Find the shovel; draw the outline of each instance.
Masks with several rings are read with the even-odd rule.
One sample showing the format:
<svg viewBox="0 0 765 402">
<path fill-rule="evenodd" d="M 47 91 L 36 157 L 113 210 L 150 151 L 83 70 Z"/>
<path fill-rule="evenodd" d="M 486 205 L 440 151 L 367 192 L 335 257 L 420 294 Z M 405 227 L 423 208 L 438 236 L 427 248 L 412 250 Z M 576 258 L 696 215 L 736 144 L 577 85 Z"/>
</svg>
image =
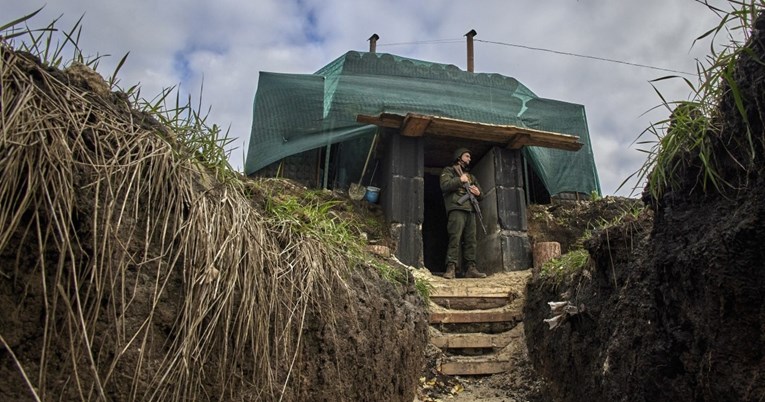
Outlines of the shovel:
<svg viewBox="0 0 765 402">
<path fill-rule="evenodd" d="M 374 150 L 378 133 L 376 132 L 374 136 L 363 168 L 358 183 L 351 183 L 349 190 L 349 195 L 351 199 L 356 201 L 361 200 L 365 196 L 366 192 L 366 187 L 361 184 L 363 179 L 373 150 Z"/>
</svg>

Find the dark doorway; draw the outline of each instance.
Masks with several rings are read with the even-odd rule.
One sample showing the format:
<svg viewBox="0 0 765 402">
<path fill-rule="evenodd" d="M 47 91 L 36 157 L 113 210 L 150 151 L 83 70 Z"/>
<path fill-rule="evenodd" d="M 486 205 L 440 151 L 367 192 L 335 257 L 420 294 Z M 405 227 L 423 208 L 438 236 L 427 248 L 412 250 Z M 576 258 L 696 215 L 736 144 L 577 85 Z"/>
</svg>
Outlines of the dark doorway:
<svg viewBox="0 0 765 402">
<path fill-rule="evenodd" d="M 527 189 L 528 200 L 530 204 L 551 204 L 551 197 L 544 184 L 528 161 L 524 157 L 524 162 L 526 171 Z"/>
<path fill-rule="evenodd" d="M 447 218 L 443 201 L 443 197 L 440 189 L 439 174 L 434 172 L 429 173 L 425 172 L 424 177 L 424 214 L 422 226 L 423 250 L 423 257 L 425 266 L 432 272 L 445 272 L 446 252 L 448 245 L 447 222 Z"/>
</svg>

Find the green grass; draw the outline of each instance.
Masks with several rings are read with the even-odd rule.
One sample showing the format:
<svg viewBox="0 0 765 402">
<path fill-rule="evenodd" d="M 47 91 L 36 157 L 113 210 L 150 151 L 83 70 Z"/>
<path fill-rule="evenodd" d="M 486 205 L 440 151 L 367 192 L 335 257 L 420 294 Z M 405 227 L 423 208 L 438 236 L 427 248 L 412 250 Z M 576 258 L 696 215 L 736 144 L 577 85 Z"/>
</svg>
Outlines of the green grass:
<svg viewBox="0 0 765 402">
<path fill-rule="evenodd" d="M 551 280 L 556 283 L 560 283 L 573 274 L 581 271 L 590 265 L 591 261 L 589 253 L 583 249 L 579 249 L 567 253 L 558 258 L 549 261 L 544 264 L 540 271 L 540 278 Z"/>
<path fill-rule="evenodd" d="M 269 193 L 265 208 L 272 218 L 272 224 L 277 227 L 288 227 L 291 232 L 300 236 L 307 236 L 318 240 L 335 251 L 339 255 L 349 259 L 349 266 L 357 266 L 367 265 L 376 269 L 382 278 L 390 283 L 407 285 L 410 277 L 404 270 L 372 257 L 365 250 L 366 243 L 361 235 L 370 224 L 373 228 L 380 226 L 380 222 L 372 217 L 348 219 L 348 214 L 340 215 L 337 211 L 348 207 L 342 200 L 328 199 L 327 193 L 321 190 L 308 190 L 297 195 Z M 418 293 L 427 302 L 432 288 L 427 280 L 414 278 L 414 286 Z"/>
<path fill-rule="evenodd" d="M 750 127 L 744 101 L 734 75 L 735 61 L 743 54 L 752 52 L 743 45 L 748 41 L 754 20 L 763 8 L 765 1 L 728 1 L 729 11 L 717 8 L 701 0 L 696 0 L 720 17 L 720 22 L 697 38 L 694 43 L 709 39 L 711 55 L 697 62 L 697 82 L 693 83 L 685 77 L 671 76 L 657 78 L 653 82 L 671 79 L 683 80 L 692 93 L 691 100 L 669 101 L 657 90 L 661 103 L 658 107 L 666 108 L 671 116 L 653 124 L 637 137 L 636 143 L 649 148 L 640 150 L 647 154 L 647 158 L 641 168 L 626 179 L 619 188 L 634 177 L 638 180 L 633 192 L 645 182 L 651 196 L 658 201 L 666 192 L 678 189 L 689 167 L 697 168 L 699 172 L 694 186 L 705 192 L 712 191 L 723 193 L 736 186 L 723 178 L 717 150 L 713 146 L 713 138 L 720 135 L 722 129 L 718 121 L 718 107 L 724 96 L 731 96 L 745 127 L 743 145 L 740 141 L 736 146 L 745 152 L 723 152 L 743 171 L 752 170 L 755 156 L 754 137 Z M 713 45 L 721 41 L 727 42 L 719 48 Z M 653 138 L 642 139 L 645 134 Z"/>
<path fill-rule="evenodd" d="M 120 87 L 117 75 L 126 62 L 129 52 L 118 61 L 115 69 L 106 80 L 111 90 L 124 93 L 134 108 L 155 118 L 172 133 L 169 139 L 181 145 L 174 148 L 179 158 L 190 160 L 213 171 L 219 180 L 228 184 L 233 184 L 242 189 L 239 180 L 240 174 L 233 169 L 229 162 L 229 155 L 233 150 L 225 149 L 235 140 L 229 136 L 229 129 L 223 130 L 219 125 L 208 122 L 210 108 L 204 110 L 202 104 L 203 84 L 200 88 L 198 100 L 194 104 L 191 95 L 182 97 L 178 86 L 163 88 L 159 94 L 148 99 L 142 95 L 140 86 L 136 84 L 125 88 Z M 29 53 L 39 58 L 44 66 L 63 70 L 74 63 L 80 63 L 98 72 L 99 64 L 102 59 L 111 55 L 97 55 L 93 57 L 86 57 L 78 44 L 82 33 L 82 16 L 71 28 L 62 31 L 56 26 L 58 18 L 43 28 L 31 28 L 26 24 L 43 9 L 40 9 L 0 26 L 0 33 L 3 41 L 20 51 Z M 157 133 L 165 137 L 165 133 Z"/>
<path fill-rule="evenodd" d="M 290 369 L 300 356 L 304 330 L 317 315 L 325 321 L 322 330 L 334 335 L 336 323 L 331 301 L 352 296 L 343 275 L 355 267 L 373 265 L 388 280 L 411 285 L 408 273 L 375 260 L 364 251 L 365 242 L 348 206 L 320 191 L 300 191 L 299 195 L 261 189 L 255 180 L 242 183 L 226 161 L 227 132 L 207 122 L 207 114 L 172 87 L 150 101 L 144 100 L 137 85 L 122 91 L 115 74 L 107 80 L 111 91 L 122 92 L 108 101 L 64 83 L 17 51 L 29 52 L 51 68 L 64 69 L 76 62 L 97 69 L 99 57 L 87 60 L 79 49 L 80 21 L 58 41 L 55 22 L 37 31 L 26 24 L 39 10 L 0 27 L 0 70 L 2 76 L 3 158 L 4 174 L 0 178 L 0 251 L 12 256 L 18 244 L 25 244 L 32 251 L 28 273 L 16 268 L 10 281 L 28 284 L 29 294 L 20 295 L 19 303 L 40 302 L 41 339 L 34 342 L 40 353 L 21 357 L 25 344 L 0 332 L 0 338 L 31 396 L 41 401 L 54 398 L 107 400 L 117 389 L 128 400 L 200 400 L 215 395 L 219 399 L 275 399 L 297 380 Z M 132 125 L 135 107 L 158 120 L 161 125 Z M 414 285 L 422 295 L 429 295 L 429 283 L 415 280 Z M 173 301 L 165 313 L 155 309 L 168 299 Z M 266 205 L 266 210 L 253 207 L 255 197 Z M 211 169 L 220 183 L 199 166 Z M 99 141 L 83 141 L 90 134 Z M 162 324 L 161 334 L 151 329 Z"/>
<path fill-rule="evenodd" d="M 410 275 L 402 268 L 398 268 L 381 261 L 372 259 L 369 264 L 376 268 L 382 277 L 382 278 L 391 283 L 405 285 L 407 285 Z M 422 278 L 414 277 L 414 287 L 417 293 L 424 301 L 426 305 L 428 304 L 433 288 L 432 284 L 427 280 Z"/>
<path fill-rule="evenodd" d="M 364 259 L 364 242 L 360 235 L 361 229 L 352 221 L 343 219 L 332 210 L 342 202 L 337 200 L 323 200 L 310 190 L 300 195 L 280 194 L 272 194 L 266 204 L 266 211 L 271 214 L 273 225 L 280 227 L 289 226 L 290 230 L 297 235 L 306 236 L 316 239 L 335 249 L 339 252 L 346 254 L 354 266 Z"/>
</svg>

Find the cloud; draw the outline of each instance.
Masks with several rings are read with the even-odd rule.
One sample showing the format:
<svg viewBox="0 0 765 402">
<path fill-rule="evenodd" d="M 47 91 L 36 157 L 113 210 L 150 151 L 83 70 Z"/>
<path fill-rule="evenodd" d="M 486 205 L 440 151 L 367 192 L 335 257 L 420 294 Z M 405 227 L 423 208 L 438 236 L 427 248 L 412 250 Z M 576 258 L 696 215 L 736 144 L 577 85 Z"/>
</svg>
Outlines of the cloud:
<svg viewBox="0 0 765 402">
<path fill-rule="evenodd" d="M 208 121 L 230 128 L 237 149 L 231 153 L 232 164 L 241 170 L 252 121 L 252 104 L 260 71 L 299 73 L 311 73 L 349 50 L 366 51 L 370 34 L 379 34 L 378 51 L 466 68 L 464 33 L 476 29 L 475 66 L 476 72 L 491 72 L 514 77 L 542 97 L 582 104 L 586 109 L 596 161 L 604 194 L 613 194 L 624 179 L 641 166 L 646 157 L 632 143 L 649 124 L 669 116 L 666 109 L 649 110 L 662 102 L 649 81 L 672 73 L 627 65 L 494 43 L 500 42 L 693 72 L 697 60 L 709 53 L 706 43 L 692 47 L 693 40 L 719 21 L 702 3 L 689 1 L 641 0 L 623 1 L 585 0 L 534 1 L 483 0 L 477 3 L 432 0 L 375 2 L 363 0 L 220 0 L 216 2 L 197 0 L 167 0 L 160 2 L 145 0 L 48 0 L 42 13 L 29 24 L 37 28 L 62 15 L 57 27 L 66 29 L 84 14 L 80 46 L 89 55 L 112 54 L 100 62 L 99 72 L 110 76 L 121 56 L 130 51 L 128 61 L 119 74 L 123 88 L 140 82 L 146 98 L 176 84 L 196 100 L 204 81 L 203 105 L 212 108 Z M 0 0 L 7 22 L 46 4 L 39 0 L 18 1 Z M 690 90 L 679 79 L 654 83 L 667 99 L 687 99 Z M 403 42 L 421 42 L 416 44 L 392 45 Z M 630 191 L 622 189 L 617 194 L 626 195 Z"/>
</svg>

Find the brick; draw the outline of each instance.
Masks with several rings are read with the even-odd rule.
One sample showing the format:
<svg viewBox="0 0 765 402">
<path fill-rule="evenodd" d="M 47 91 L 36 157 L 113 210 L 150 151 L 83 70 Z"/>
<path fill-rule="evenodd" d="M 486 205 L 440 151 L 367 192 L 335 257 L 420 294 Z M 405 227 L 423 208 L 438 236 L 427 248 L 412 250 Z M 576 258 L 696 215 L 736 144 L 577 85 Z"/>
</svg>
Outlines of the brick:
<svg viewBox="0 0 765 402">
<path fill-rule="evenodd" d="M 494 233 L 478 241 L 477 248 L 477 266 L 480 271 L 487 274 L 492 274 L 506 271 L 505 270 L 503 264 L 502 257 L 501 238 L 499 233 Z"/>
<path fill-rule="evenodd" d="M 474 165 L 471 168 L 471 173 L 475 176 L 484 192 L 487 193 L 496 186 L 495 174 L 495 155 L 497 148 L 495 147 L 490 150 L 480 161 L 473 161 Z"/>
<path fill-rule="evenodd" d="M 492 234 L 488 236 L 483 240 L 478 242 L 477 253 L 477 264 L 480 271 L 489 274 L 529 269 L 531 266 L 531 249 L 528 237 L 525 233 L 514 233 L 502 232 Z"/>
</svg>

